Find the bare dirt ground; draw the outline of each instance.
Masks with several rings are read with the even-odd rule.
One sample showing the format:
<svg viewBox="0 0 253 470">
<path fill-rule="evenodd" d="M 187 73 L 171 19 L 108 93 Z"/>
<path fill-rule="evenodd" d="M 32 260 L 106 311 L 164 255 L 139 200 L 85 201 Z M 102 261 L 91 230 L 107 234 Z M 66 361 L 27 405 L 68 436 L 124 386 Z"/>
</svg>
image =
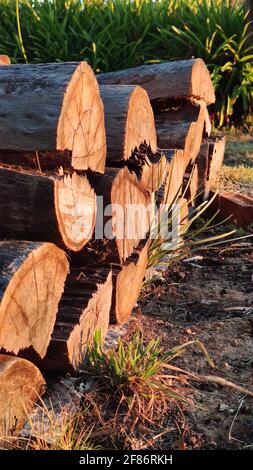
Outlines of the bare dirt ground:
<svg viewBox="0 0 253 470">
<path fill-rule="evenodd" d="M 152 287 L 141 302 L 142 317 L 141 321 L 145 339 L 161 335 L 163 346 L 167 349 L 191 340 L 198 339 L 202 341 L 215 362 L 215 370 L 208 365 L 205 358 L 194 346 L 189 348 L 186 354 L 175 362 L 183 369 L 203 375 L 211 374 L 225 378 L 252 391 L 253 387 L 253 246 L 250 242 L 234 243 L 222 248 L 201 252 L 201 258 L 188 262 L 178 262 L 166 273 L 164 282 Z M 195 448 L 208 449 L 230 449 L 253 448 L 253 399 L 237 391 L 207 383 L 195 384 L 191 394 L 196 404 L 205 409 L 189 408 L 185 410 L 185 424 L 183 418 L 178 420 L 178 427 L 181 431 L 168 434 L 161 446 L 169 447 L 177 445 L 180 432 L 184 434 L 182 446 L 191 449 Z"/>
</svg>

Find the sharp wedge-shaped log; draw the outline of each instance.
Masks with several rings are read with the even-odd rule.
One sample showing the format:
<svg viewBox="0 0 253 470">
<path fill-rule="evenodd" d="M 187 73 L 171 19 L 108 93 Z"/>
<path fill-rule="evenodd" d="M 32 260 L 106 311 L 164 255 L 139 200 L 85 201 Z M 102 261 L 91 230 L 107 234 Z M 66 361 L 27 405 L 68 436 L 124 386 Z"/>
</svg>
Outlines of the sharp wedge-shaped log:
<svg viewBox="0 0 253 470">
<path fill-rule="evenodd" d="M 12 434 L 16 434 L 22 427 L 25 422 L 35 403 L 43 393 L 45 388 L 45 382 L 38 368 L 33 364 L 27 360 L 6 355 L 0 354 L 0 438 L 10 437 Z"/>
<path fill-rule="evenodd" d="M 135 149 L 138 149 L 140 145 L 146 143 L 155 154 L 157 148 L 155 124 L 153 111 L 147 94 L 145 90 L 138 86 L 113 86 L 100 86 L 100 93 L 104 105 L 107 146 L 107 161 L 113 161 L 128 160 Z"/>
<path fill-rule="evenodd" d="M 106 146 L 103 107 L 99 92 L 99 88 L 92 70 L 86 62 L 72 63 L 30 65 L 15 65 L 0 67 L 0 149 L 6 149 L 21 152 L 50 151 L 69 151 L 71 155 L 71 165 L 77 170 L 91 170 L 103 173 L 105 166 Z"/>
<path fill-rule="evenodd" d="M 156 115 L 156 124 L 158 143 L 159 148 L 175 149 L 183 149 L 188 163 L 195 160 L 198 154 L 203 136 L 204 124 L 205 124 L 206 104 L 192 101 L 189 101 L 183 105 L 177 108 L 173 108 L 163 113 Z"/>
<path fill-rule="evenodd" d="M 222 166 L 224 157 L 226 137 L 220 137 L 222 138 L 217 137 L 211 138 L 211 137 L 203 140 L 199 153 L 197 157 L 196 162 L 198 170 L 198 185 L 199 201 L 205 200 L 209 198 L 210 189 L 217 179 Z"/>
<path fill-rule="evenodd" d="M 61 176 L 42 176 L 33 172 L 16 171 L 8 168 L 0 167 L 0 233 L 1 237 L 18 238 L 35 241 L 50 241 L 66 249 L 76 251 L 80 250 L 91 237 L 94 229 L 96 217 L 96 196 L 88 181 L 87 177 L 76 174 Z"/>
<path fill-rule="evenodd" d="M 48 370 L 61 370 L 73 372 L 79 368 L 82 363 L 88 344 L 92 343 L 95 331 L 99 331 L 104 339 L 108 329 L 112 295 L 112 274 L 110 269 L 104 268 L 85 267 L 71 271 L 67 279 L 64 294 L 59 305 L 59 309 L 51 340 L 45 357 L 41 363 L 39 364 L 41 368 Z"/>
<path fill-rule="evenodd" d="M 149 241 L 143 241 L 138 249 L 133 254 L 126 263 L 122 263 L 121 265 L 113 265 L 112 268 L 113 289 L 112 298 L 112 302 L 110 314 L 110 323 L 123 323 L 127 321 L 137 301 L 142 285 L 145 272 L 147 266 L 148 256 Z"/>
<path fill-rule="evenodd" d="M 199 185 L 198 168 L 197 164 L 193 165 L 189 165 L 184 175 L 183 182 L 183 191 L 182 191 L 190 207 L 196 205 L 196 201 L 198 197 L 199 189 Z"/>
<path fill-rule="evenodd" d="M 50 243 L 41 243 L 18 241 L 0 241 L 0 350 L 16 354 L 30 347 L 41 357 L 44 357 L 51 338 L 59 303 L 64 287 L 69 265 L 65 253 L 54 245 Z"/>
<path fill-rule="evenodd" d="M 124 70 L 96 75 L 100 85 L 105 84 L 129 85 L 130 84 L 139 85 L 145 89 L 148 93 L 150 100 L 154 101 L 184 99 L 191 97 L 198 99 L 203 99 L 207 105 L 215 102 L 215 95 L 210 75 L 206 66 L 202 59 L 193 59 L 189 60 L 177 61 L 158 64 L 145 65 Z"/>
<path fill-rule="evenodd" d="M 183 177 L 186 170 L 187 164 L 183 150 L 173 150 L 163 149 L 162 151 L 168 162 L 167 169 L 166 177 L 163 184 L 161 188 L 157 193 L 156 198 L 161 206 L 161 210 L 167 209 L 171 210 L 172 204 L 176 202 L 182 191 Z"/>
</svg>

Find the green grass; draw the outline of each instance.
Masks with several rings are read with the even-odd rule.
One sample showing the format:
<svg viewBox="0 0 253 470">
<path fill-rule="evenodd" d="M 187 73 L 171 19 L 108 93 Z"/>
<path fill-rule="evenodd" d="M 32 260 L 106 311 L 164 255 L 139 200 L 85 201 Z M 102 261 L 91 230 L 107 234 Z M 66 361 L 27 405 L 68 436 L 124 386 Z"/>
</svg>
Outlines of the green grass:
<svg viewBox="0 0 253 470">
<path fill-rule="evenodd" d="M 248 114 L 251 110 L 253 75 L 251 62 L 252 50 L 248 45 L 248 28 L 244 3 L 231 0 L 131 0 L 82 0 L 0 0 L 0 54 L 8 54 L 14 62 L 46 62 L 76 60 L 87 60 L 96 72 L 103 72 L 135 66 L 141 64 L 194 57 L 202 57 L 208 65 L 216 89 L 217 101 L 214 111 L 218 122 L 222 124 L 240 120 L 242 116 Z M 19 11 L 19 23 L 17 16 Z"/>
</svg>

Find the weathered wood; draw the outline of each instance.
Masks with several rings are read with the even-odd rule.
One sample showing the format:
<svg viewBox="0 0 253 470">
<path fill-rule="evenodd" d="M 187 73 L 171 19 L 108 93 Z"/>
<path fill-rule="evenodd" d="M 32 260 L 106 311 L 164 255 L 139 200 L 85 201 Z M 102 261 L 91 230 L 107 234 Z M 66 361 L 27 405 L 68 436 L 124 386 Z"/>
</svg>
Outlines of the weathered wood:
<svg viewBox="0 0 253 470">
<path fill-rule="evenodd" d="M 0 55 L 0 65 L 10 65 L 11 63 L 10 58 L 6 55 Z"/>
<path fill-rule="evenodd" d="M 198 184 L 199 202 L 208 199 L 211 188 L 215 183 L 219 175 L 223 162 L 225 150 L 226 137 L 217 137 L 211 138 L 211 137 L 203 140 L 200 150 L 198 157 L 197 155 L 196 163 L 198 170 Z"/>
<path fill-rule="evenodd" d="M 110 323 L 123 323 L 127 321 L 137 301 L 142 285 L 145 272 L 147 266 L 148 256 L 149 241 L 143 241 L 133 255 L 126 262 L 119 265 L 113 265 L 112 268 L 113 289 L 112 294 L 112 302 L 110 314 Z"/>
<path fill-rule="evenodd" d="M 35 403 L 43 393 L 45 388 L 45 382 L 38 368 L 33 364 L 27 360 L 6 355 L 0 354 L 0 440 L 17 433 L 21 429 L 33 407 Z"/>
<path fill-rule="evenodd" d="M 83 267 L 79 269 L 72 270 L 68 276 L 65 287 L 64 294 L 60 302 L 57 317 L 52 336 L 45 358 L 39 364 L 42 369 L 47 370 L 60 370 L 72 372 L 77 371 L 83 361 L 85 353 L 87 349 L 87 345 L 92 343 L 95 331 L 100 331 L 103 339 L 105 337 L 108 329 L 112 294 L 112 274 L 110 268 L 101 268 Z"/>
<path fill-rule="evenodd" d="M 96 218 L 96 196 L 85 175 L 81 176 L 76 174 L 62 176 L 58 175 L 49 176 L 13 170 L 9 168 L 0 167 L 0 236 L 10 238 L 19 238 L 34 241 L 50 241 L 63 248 L 78 251 L 85 245 L 92 235 Z"/>
<path fill-rule="evenodd" d="M 69 265 L 65 253 L 54 245 L 50 243 L 40 243 L 20 241 L 0 241 L 0 350 L 16 354 L 30 347 L 41 357 L 45 356 L 55 322 L 58 306 L 64 287 Z"/>
<path fill-rule="evenodd" d="M 138 86 L 126 86 L 128 85 L 119 86 L 115 85 L 111 86 L 106 86 L 100 86 L 100 92 L 104 107 L 105 117 L 105 122 L 107 145 L 107 162 L 112 161 L 128 160 L 131 156 L 132 152 L 142 144 L 146 143 L 155 154 L 157 148 L 155 124 L 153 111 L 147 94 L 145 90 Z"/>
<path fill-rule="evenodd" d="M 208 179 L 210 187 L 214 184 L 219 175 L 220 170 L 222 166 L 224 158 L 225 150 L 226 137 L 224 136 L 220 138 L 215 138 L 211 140 L 209 147 L 209 160 L 208 175 Z"/>
<path fill-rule="evenodd" d="M 189 207 L 193 207 L 196 205 L 198 196 L 199 194 L 199 183 L 198 166 L 199 165 L 195 164 L 193 165 L 189 165 L 183 178 L 183 185 L 182 192 L 184 196 L 188 203 Z"/>
<path fill-rule="evenodd" d="M 187 167 L 187 162 L 183 150 L 173 150 L 163 149 L 162 151 L 168 162 L 166 177 L 163 186 L 156 196 L 159 201 L 159 205 L 163 205 L 165 210 L 171 208 L 172 204 L 176 202 L 177 198 L 181 195 L 183 182 L 183 177 Z"/>
<path fill-rule="evenodd" d="M 16 150 L 21 152 L 30 151 L 61 151 L 70 150 L 72 166 L 76 169 L 83 170 L 89 169 L 103 173 L 105 165 L 106 147 L 103 107 L 99 92 L 99 88 L 92 70 L 86 62 L 78 63 L 32 64 L 4 66 L 0 68 L 0 149 Z"/>
<path fill-rule="evenodd" d="M 96 176 L 90 175 L 89 178 L 91 185 L 94 189 L 98 200 L 98 208 L 97 221 L 94 241 L 89 242 L 77 255 L 80 265 L 85 264 L 87 257 L 91 256 L 92 262 L 103 263 L 113 262 L 117 263 L 125 260 L 132 254 L 134 249 L 138 246 L 140 241 L 145 238 L 150 228 L 150 205 L 152 201 L 152 194 L 145 189 L 138 180 L 135 173 L 129 171 L 127 167 L 121 168 L 106 168 L 105 174 L 101 176 Z"/>
<path fill-rule="evenodd" d="M 127 85 L 132 84 L 142 86 L 148 93 L 150 100 L 154 101 L 156 100 L 185 99 L 192 97 L 205 100 L 206 104 L 210 104 L 215 102 L 215 95 L 210 75 L 206 66 L 202 59 L 189 59 L 191 60 L 176 61 L 157 64 L 145 65 L 120 71 L 105 73 L 97 75 L 97 79 L 100 85 L 105 84 L 114 84 Z"/>
<path fill-rule="evenodd" d="M 164 148 L 171 149 L 175 148 L 184 150 L 185 156 L 188 162 L 194 161 L 198 154 L 202 140 L 205 120 L 206 104 L 190 101 L 177 108 L 173 108 L 163 113 L 157 114 L 155 118 L 157 132 L 158 146 L 163 149 Z"/>
<path fill-rule="evenodd" d="M 208 198 L 208 196 L 210 189 L 208 181 L 207 182 L 208 177 L 209 155 L 209 143 L 210 143 L 208 139 L 204 139 L 201 145 L 199 153 L 196 159 L 196 164 L 198 171 L 198 195 L 197 200 L 200 204 L 204 200 Z"/>
</svg>

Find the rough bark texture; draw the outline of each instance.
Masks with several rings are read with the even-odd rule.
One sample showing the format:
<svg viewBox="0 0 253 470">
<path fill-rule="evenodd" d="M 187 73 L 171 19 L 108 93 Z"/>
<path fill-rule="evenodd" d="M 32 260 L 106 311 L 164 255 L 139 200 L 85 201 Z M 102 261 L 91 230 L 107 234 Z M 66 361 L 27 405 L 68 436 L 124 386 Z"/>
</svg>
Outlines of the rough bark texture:
<svg viewBox="0 0 253 470">
<path fill-rule="evenodd" d="M 223 163 L 225 150 L 226 137 L 225 136 L 221 138 L 213 138 L 209 145 L 209 157 L 208 176 L 208 180 L 210 187 L 215 182 L 218 176 Z"/>
<path fill-rule="evenodd" d="M 66 249 L 77 251 L 81 249 L 91 237 L 94 229 L 96 216 L 96 197 L 94 191 L 91 187 L 86 176 L 80 176 L 76 174 L 61 176 L 48 176 L 32 173 L 28 173 L 0 167 L 0 236 L 10 238 L 18 238 L 35 241 L 50 241 Z"/>
<path fill-rule="evenodd" d="M 88 268 L 84 267 L 77 270 L 72 270 L 67 279 L 63 297 L 60 302 L 56 321 L 46 356 L 40 364 L 40 367 L 47 370 L 61 370 L 73 372 L 79 368 L 82 363 L 88 344 L 92 343 L 95 331 L 100 330 L 103 339 L 107 333 L 109 322 L 109 314 L 111 306 L 112 290 L 112 274 L 110 269 L 102 268 Z"/>
<path fill-rule="evenodd" d="M 176 109 L 172 108 L 166 112 L 156 115 L 155 119 L 157 132 L 158 146 L 161 148 L 173 149 L 171 148 L 183 149 L 188 162 L 194 161 L 198 154 L 202 140 L 205 121 L 206 105 L 203 103 L 200 104 L 192 101 L 193 102 L 188 102 Z"/>
<path fill-rule="evenodd" d="M 0 241 L 0 248 L 0 349 L 17 355 L 21 350 L 31 347 L 40 357 L 44 357 L 50 340 L 55 321 L 58 308 L 69 266 L 65 253 L 54 245 L 49 243 L 36 243 L 20 241 Z"/>
<path fill-rule="evenodd" d="M 106 168 L 105 175 L 101 176 L 90 176 L 90 182 L 96 193 L 98 202 L 97 221 L 95 233 L 95 240 L 91 242 L 78 254 L 78 258 L 85 263 L 86 257 L 90 252 L 92 261 L 101 262 L 121 262 L 125 260 L 132 254 L 134 249 L 138 246 L 141 239 L 145 239 L 150 227 L 150 212 L 148 209 L 152 201 L 152 194 L 145 189 L 138 180 L 136 174 L 129 171 L 127 167 L 122 168 Z M 103 195 L 103 200 L 98 197 Z M 106 211 L 103 210 L 107 207 Z"/>
<path fill-rule="evenodd" d="M 97 75 L 98 84 L 123 84 L 127 85 L 132 84 L 142 86 L 148 93 L 150 100 L 158 100 L 179 99 L 192 97 L 205 100 L 207 104 L 215 103 L 215 95 L 210 75 L 206 66 L 202 59 L 192 59 L 190 60 L 177 61 L 158 64 L 146 65 L 129 69 Z"/>
<path fill-rule="evenodd" d="M 68 150 L 72 152 L 72 166 L 76 169 L 84 170 L 89 169 L 100 172 L 104 172 L 106 151 L 106 144 L 104 123 L 103 106 L 100 96 L 97 82 L 91 68 L 84 62 L 79 63 L 71 63 L 30 65 L 13 65 L 0 68 L 0 149 L 11 149 L 23 152 L 43 150 L 53 151 L 58 150 Z"/>
<path fill-rule="evenodd" d="M 13 434 L 15 434 L 21 429 L 33 407 L 35 403 L 43 393 L 45 388 L 45 382 L 38 368 L 33 364 L 27 360 L 6 355 L 0 354 L 0 438 L 9 437 Z"/>
<path fill-rule="evenodd" d="M 153 111 L 147 94 L 145 90 L 138 86 L 129 86 L 125 85 L 121 86 L 113 85 L 115 86 L 100 86 L 100 93 L 104 105 L 107 146 L 107 162 L 112 161 L 126 160 L 129 159 L 134 149 L 145 143 L 155 152 L 157 147 L 155 124 Z"/>
<path fill-rule="evenodd" d="M 110 323 L 123 323 L 127 321 L 131 314 L 132 310 L 136 303 L 140 292 L 147 264 L 148 256 L 149 240 L 140 244 L 140 246 L 126 263 L 119 265 L 113 265 L 112 268 L 113 289 L 112 298 L 112 302 L 110 314 Z"/>
</svg>

